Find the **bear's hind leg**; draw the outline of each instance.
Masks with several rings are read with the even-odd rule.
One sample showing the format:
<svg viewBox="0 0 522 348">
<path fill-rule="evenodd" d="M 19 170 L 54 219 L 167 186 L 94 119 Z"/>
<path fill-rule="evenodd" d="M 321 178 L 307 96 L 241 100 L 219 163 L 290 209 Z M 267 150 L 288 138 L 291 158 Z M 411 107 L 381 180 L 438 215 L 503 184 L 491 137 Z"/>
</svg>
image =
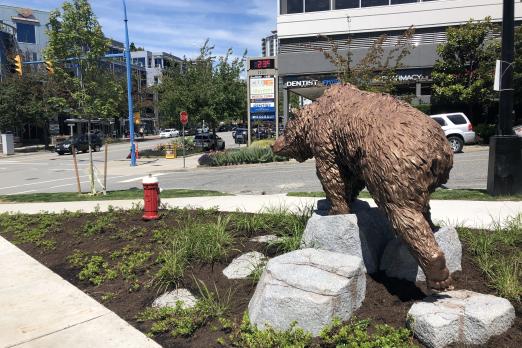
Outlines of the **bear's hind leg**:
<svg viewBox="0 0 522 348">
<path fill-rule="evenodd" d="M 327 160 L 316 157 L 316 168 L 317 174 L 327 198 L 331 204 L 329 214 L 332 215 L 350 214 L 350 208 L 348 204 L 350 197 L 346 195 L 348 191 L 339 166 L 335 162 L 334 160 Z"/>
<path fill-rule="evenodd" d="M 387 204 L 385 207 L 386 212 L 394 228 L 401 238 L 405 241 L 413 255 L 424 272 L 426 276 L 428 286 L 433 289 L 440 290 L 445 290 L 451 288 L 451 278 L 446 263 L 444 254 L 437 243 L 431 228 L 423 213 L 413 208 L 405 207 L 393 204 Z"/>
</svg>

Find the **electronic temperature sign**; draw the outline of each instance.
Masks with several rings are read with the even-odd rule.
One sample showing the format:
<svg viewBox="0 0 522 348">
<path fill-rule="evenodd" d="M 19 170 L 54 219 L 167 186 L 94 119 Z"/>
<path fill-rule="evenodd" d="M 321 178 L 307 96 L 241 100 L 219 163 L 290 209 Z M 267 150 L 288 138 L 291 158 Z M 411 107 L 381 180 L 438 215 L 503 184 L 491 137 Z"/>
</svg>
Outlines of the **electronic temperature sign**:
<svg viewBox="0 0 522 348">
<path fill-rule="evenodd" d="M 275 69 L 275 59 L 273 58 L 264 58 L 262 59 L 254 59 L 250 60 L 250 70 L 260 70 L 271 69 Z"/>
</svg>

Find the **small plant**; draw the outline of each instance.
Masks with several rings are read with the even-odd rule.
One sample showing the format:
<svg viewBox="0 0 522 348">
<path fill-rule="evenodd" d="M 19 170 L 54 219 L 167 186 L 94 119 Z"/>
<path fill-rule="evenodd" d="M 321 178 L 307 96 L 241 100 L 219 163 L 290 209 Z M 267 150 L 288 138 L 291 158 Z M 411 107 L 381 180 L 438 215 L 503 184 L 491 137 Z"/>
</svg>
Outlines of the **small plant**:
<svg viewBox="0 0 522 348">
<path fill-rule="evenodd" d="M 214 319 L 222 318 L 228 311 L 230 297 L 224 299 L 217 293 L 210 292 L 206 286 L 201 282 L 197 281 L 202 296 L 193 308 L 185 308 L 182 302 L 177 302 L 175 308 L 150 308 L 139 314 L 137 318 L 138 322 L 153 321 L 150 331 L 151 335 L 168 332 L 174 337 L 182 336 L 187 337 L 191 336 L 197 329 L 205 325 Z"/>
<path fill-rule="evenodd" d="M 157 260 L 161 263 L 161 268 L 154 277 L 153 281 L 162 292 L 169 288 L 177 286 L 179 280 L 183 277 L 185 270 L 189 263 L 188 252 L 185 245 L 178 240 L 173 240 L 168 248 L 163 248 Z"/>
<path fill-rule="evenodd" d="M 111 292 L 107 292 L 102 295 L 101 300 L 104 302 L 109 302 L 113 300 L 117 295 L 115 293 Z"/>
<path fill-rule="evenodd" d="M 235 347 L 248 348 L 261 348 L 284 347 L 290 347 L 299 348 L 310 347 L 312 343 L 312 335 L 297 327 L 297 323 L 293 323 L 287 331 L 278 331 L 269 327 L 264 330 L 259 329 L 251 323 L 247 313 L 245 312 L 242 322 L 239 328 L 233 331 L 228 337 L 231 345 Z"/>
<path fill-rule="evenodd" d="M 257 264 L 253 271 L 249 276 L 248 278 L 255 284 L 257 284 L 259 281 L 266 267 L 267 262 L 266 261 L 259 264 Z"/>
<path fill-rule="evenodd" d="M 109 268 L 109 264 L 105 261 L 103 257 L 98 255 L 94 255 L 86 262 L 83 268 L 78 275 L 79 280 L 87 280 L 94 285 L 98 286 L 102 284 L 105 280 L 114 280 L 117 276 L 117 272 Z"/>
<path fill-rule="evenodd" d="M 69 264 L 73 267 L 78 268 L 83 268 L 85 265 L 88 259 L 88 255 L 82 251 L 75 249 L 72 254 L 67 257 L 67 260 Z"/>
<path fill-rule="evenodd" d="M 412 338 L 412 332 L 406 328 L 396 329 L 387 325 L 376 325 L 372 334 L 368 333 L 371 322 L 370 320 L 364 320 L 358 321 L 354 319 L 347 323 L 343 323 L 338 319 L 334 319 L 332 323 L 324 328 L 321 332 L 320 336 L 324 343 L 330 346 L 343 347 L 366 347 L 370 348 L 391 347 L 415 347 Z"/>
<path fill-rule="evenodd" d="M 489 285 L 497 291 L 499 295 L 514 301 L 521 301 L 522 287 L 522 253 L 521 249 L 522 243 L 522 214 L 520 214 L 504 222 L 504 224 L 496 223 L 494 231 L 475 231 L 465 228 L 458 228 L 459 234 L 468 247 L 474 257 L 475 262 L 487 277 Z"/>
<path fill-rule="evenodd" d="M 85 224 L 83 228 L 83 232 L 85 236 L 94 236 L 101 233 L 105 232 L 109 232 L 115 229 L 115 225 L 112 222 L 114 218 L 112 213 L 108 213 L 106 214 L 102 214 L 93 222 L 90 221 Z"/>
<path fill-rule="evenodd" d="M 151 256 L 152 256 L 152 252 L 146 252 L 141 251 L 133 253 L 123 256 L 121 261 L 118 264 L 118 269 L 121 274 L 125 280 L 134 280 L 136 277 L 136 272 L 142 269 Z"/>
</svg>

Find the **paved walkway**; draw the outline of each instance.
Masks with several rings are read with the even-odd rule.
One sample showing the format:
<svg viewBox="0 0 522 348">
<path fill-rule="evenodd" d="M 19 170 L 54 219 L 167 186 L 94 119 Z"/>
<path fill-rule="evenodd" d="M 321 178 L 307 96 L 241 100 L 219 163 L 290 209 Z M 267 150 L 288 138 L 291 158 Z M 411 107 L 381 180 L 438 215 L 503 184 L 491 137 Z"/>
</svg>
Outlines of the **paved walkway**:
<svg viewBox="0 0 522 348">
<path fill-rule="evenodd" d="M 495 224 L 502 223 L 508 218 L 522 213 L 522 202 L 490 201 L 444 201 L 432 200 L 431 205 L 432 219 L 436 222 L 448 225 L 476 228 L 493 228 Z M 214 208 L 229 212 L 240 211 L 254 213 L 269 209 L 284 208 L 293 211 L 299 211 L 306 207 L 315 206 L 320 198 L 311 198 L 291 197 L 282 194 L 278 195 L 246 195 L 215 197 L 202 197 L 166 199 L 162 201 L 172 207 Z M 0 213 L 15 213 L 36 214 L 42 212 L 58 213 L 65 210 L 74 211 L 93 212 L 96 208 L 106 212 L 109 207 L 127 209 L 142 203 L 142 200 L 124 200 L 122 201 L 95 201 L 81 202 L 45 203 L 0 204 Z M 376 206 L 372 199 L 365 199 L 372 206 Z"/>
</svg>

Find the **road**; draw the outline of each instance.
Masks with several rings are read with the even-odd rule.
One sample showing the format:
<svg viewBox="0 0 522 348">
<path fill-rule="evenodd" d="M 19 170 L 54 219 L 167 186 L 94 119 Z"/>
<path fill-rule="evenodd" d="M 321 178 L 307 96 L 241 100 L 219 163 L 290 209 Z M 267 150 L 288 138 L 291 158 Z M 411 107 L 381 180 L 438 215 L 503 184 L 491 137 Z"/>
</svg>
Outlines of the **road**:
<svg viewBox="0 0 522 348">
<path fill-rule="evenodd" d="M 182 170 L 161 171 L 160 181 L 163 188 L 206 189 L 238 194 L 271 194 L 298 191 L 321 191 L 321 186 L 315 174 L 315 164 L 313 160 L 300 164 L 295 162 L 215 168 L 197 168 Z M 20 155 L 0 159 L 0 195 L 46 192 L 73 192 L 76 188 L 72 156 L 59 156 L 54 153 L 40 153 L 28 155 Z M 487 181 L 488 148 L 466 147 L 464 153 L 455 155 L 455 163 L 447 187 L 452 188 L 470 188 L 485 189 Z M 143 173 L 134 168 L 128 168 L 125 158 L 129 150 L 128 144 L 111 144 L 109 154 L 108 190 L 115 190 L 139 187 Z M 78 154 L 81 184 L 85 191 L 88 186 L 89 178 L 87 170 L 88 164 L 88 154 Z M 157 139 L 139 143 L 140 150 L 151 148 L 166 141 Z M 94 154 L 94 162 L 99 171 L 103 171 L 103 152 Z M 229 133 L 220 135 L 225 139 L 228 147 L 235 147 Z M 151 172 L 160 172 L 152 160 L 148 165 Z M 112 170 L 117 167 L 121 170 Z"/>
</svg>

